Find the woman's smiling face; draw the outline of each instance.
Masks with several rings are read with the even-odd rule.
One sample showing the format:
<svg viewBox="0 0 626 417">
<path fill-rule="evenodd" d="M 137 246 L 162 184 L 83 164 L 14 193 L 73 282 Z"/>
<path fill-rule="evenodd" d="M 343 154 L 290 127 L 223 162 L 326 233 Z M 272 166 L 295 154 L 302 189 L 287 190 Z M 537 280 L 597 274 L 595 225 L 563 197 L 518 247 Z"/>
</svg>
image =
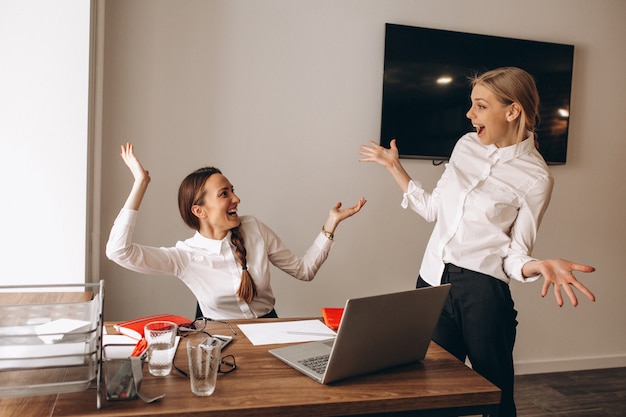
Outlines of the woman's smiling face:
<svg viewBox="0 0 626 417">
<path fill-rule="evenodd" d="M 237 208 L 240 200 L 234 192 L 234 188 L 225 176 L 216 173 L 210 176 L 204 184 L 203 191 L 202 204 L 196 207 L 200 209 L 197 213 L 201 224 L 200 233 L 210 238 L 217 239 L 221 239 L 225 237 L 228 231 L 240 225 L 240 220 L 237 212 Z"/>
<path fill-rule="evenodd" d="M 505 105 L 496 97 L 497 96 L 482 84 L 476 84 L 472 90 L 471 97 L 472 104 L 465 116 L 471 120 L 473 126 L 476 128 L 479 139 L 483 145 L 494 145 L 498 147 L 504 147 L 512 145 L 516 143 L 516 124 L 511 122 L 515 120 L 515 111 L 514 107 L 515 103 L 511 105 Z"/>
</svg>

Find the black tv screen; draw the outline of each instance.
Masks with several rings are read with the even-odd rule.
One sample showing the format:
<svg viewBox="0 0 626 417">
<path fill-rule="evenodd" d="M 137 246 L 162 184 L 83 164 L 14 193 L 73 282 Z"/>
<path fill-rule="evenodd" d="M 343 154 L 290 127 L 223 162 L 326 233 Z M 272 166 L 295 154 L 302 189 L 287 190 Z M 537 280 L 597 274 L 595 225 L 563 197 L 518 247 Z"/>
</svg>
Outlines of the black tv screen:
<svg viewBox="0 0 626 417">
<path fill-rule="evenodd" d="M 474 129 L 465 115 L 470 106 L 471 89 L 468 77 L 499 67 L 516 66 L 529 72 L 535 79 L 540 96 L 540 122 L 536 130 L 538 136 L 539 150 L 548 164 L 565 164 L 566 160 L 574 46 L 570 45 L 526 40 L 391 24 L 386 24 L 381 131 L 380 145 L 388 146 L 391 139 L 396 138 L 401 157 L 444 161 L 448 159 L 457 140 L 464 134 Z"/>
</svg>

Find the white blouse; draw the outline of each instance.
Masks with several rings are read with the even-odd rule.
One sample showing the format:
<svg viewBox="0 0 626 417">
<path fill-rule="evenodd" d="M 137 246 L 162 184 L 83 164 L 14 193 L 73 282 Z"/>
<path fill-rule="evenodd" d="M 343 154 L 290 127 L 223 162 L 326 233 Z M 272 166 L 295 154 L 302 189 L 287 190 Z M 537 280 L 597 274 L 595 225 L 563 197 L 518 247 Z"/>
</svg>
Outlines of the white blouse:
<svg viewBox="0 0 626 417">
<path fill-rule="evenodd" d="M 184 241 L 178 241 L 175 247 L 152 247 L 131 243 L 138 212 L 134 210 L 122 209 L 113 225 L 106 248 L 106 254 L 108 258 L 123 267 L 141 273 L 171 275 L 178 277 L 185 283 L 196 297 L 204 315 L 214 319 L 256 318 L 269 313 L 274 307 L 275 299 L 270 284 L 270 264 L 300 280 L 311 281 L 326 259 L 334 242 L 320 233 L 303 257 L 298 257 L 282 243 L 281 239 L 267 226 L 253 216 L 241 216 L 241 224 L 247 256 L 248 270 L 256 285 L 257 295 L 249 304 L 239 299 L 236 294 L 240 284 L 242 268 L 236 261 L 234 247 L 230 241 L 230 233 L 222 240 L 209 239 L 196 232 L 194 236 Z"/>
<path fill-rule="evenodd" d="M 476 133 L 472 132 L 461 137 L 457 143 L 443 174 L 432 193 L 426 192 L 418 182 L 411 181 L 402 201 L 402 207 L 409 207 L 430 222 L 436 222 L 425 252 L 419 274 L 431 285 L 439 285 L 445 263 L 451 263 L 460 267 L 490 275 L 508 283 L 511 278 L 522 281 L 536 280 L 538 276 L 525 279 L 522 275 L 522 266 L 532 259 L 531 254 L 542 218 L 548 206 L 553 186 L 553 179 L 544 160 L 535 147 L 532 135 L 519 144 L 503 148 L 482 145 Z"/>
</svg>

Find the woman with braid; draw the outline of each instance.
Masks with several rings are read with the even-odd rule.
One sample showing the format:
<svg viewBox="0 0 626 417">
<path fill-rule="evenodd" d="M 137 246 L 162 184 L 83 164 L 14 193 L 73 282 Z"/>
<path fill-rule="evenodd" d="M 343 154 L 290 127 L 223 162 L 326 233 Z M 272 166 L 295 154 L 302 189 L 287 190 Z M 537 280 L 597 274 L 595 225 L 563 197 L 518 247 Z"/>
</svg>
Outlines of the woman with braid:
<svg viewBox="0 0 626 417">
<path fill-rule="evenodd" d="M 274 307 L 275 300 L 270 284 L 270 264 L 303 281 L 311 281 L 326 259 L 333 244 L 333 235 L 338 223 L 360 211 L 365 202 L 362 197 L 354 207 L 343 208 L 339 202 L 331 209 L 322 229 L 303 257 L 297 256 L 283 244 L 280 238 L 264 224 L 252 216 L 239 216 L 237 210 L 240 201 L 228 179 L 216 168 L 201 168 L 188 175 L 179 186 L 178 200 L 180 213 L 185 223 L 196 232 L 194 236 L 184 241 L 179 241 L 174 247 L 158 248 L 132 243 L 132 236 L 140 205 L 150 180 L 149 173 L 143 167 L 135 155 L 132 143 L 121 147 L 121 157 L 134 176 L 134 183 L 130 193 L 112 228 L 106 248 L 107 257 L 121 266 L 140 273 L 174 275 L 183 281 L 196 297 L 203 315 L 215 319 L 227 319 L 277 317 Z"/>
</svg>

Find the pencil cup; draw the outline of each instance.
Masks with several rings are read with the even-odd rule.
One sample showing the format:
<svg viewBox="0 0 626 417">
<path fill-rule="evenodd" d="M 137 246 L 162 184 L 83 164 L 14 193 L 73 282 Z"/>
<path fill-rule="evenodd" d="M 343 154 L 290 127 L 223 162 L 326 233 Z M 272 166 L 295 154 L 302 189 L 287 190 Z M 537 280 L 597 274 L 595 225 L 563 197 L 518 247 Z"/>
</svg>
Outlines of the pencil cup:
<svg viewBox="0 0 626 417">
<path fill-rule="evenodd" d="M 198 339 L 194 340 L 188 340 L 187 345 L 187 350 L 189 365 L 189 372 L 191 388 L 192 393 L 198 396 L 210 396 L 214 392 L 216 385 L 221 353 L 221 343 L 218 338 L 208 337 L 198 342 Z"/>
<path fill-rule="evenodd" d="M 104 378 L 104 384 L 106 391 L 106 398 L 108 401 L 133 400 L 137 398 L 134 379 L 130 359 L 127 357 L 119 357 L 110 353 L 121 347 L 127 349 L 133 345 L 121 345 L 116 344 L 112 345 L 103 345 L 103 355 L 102 366 Z"/>
<path fill-rule="evenodd" d="M 150 374 L 156 376 L 164 376 L 169 375 L 171 371 L 176 348 L 177 325 L 175 323 L 166 321 L 155 321 L 147 324 L 144 329 L 145 338 L 148 344 L 147 356 L 148 362 L 148 366 Z"/>
</svg>

